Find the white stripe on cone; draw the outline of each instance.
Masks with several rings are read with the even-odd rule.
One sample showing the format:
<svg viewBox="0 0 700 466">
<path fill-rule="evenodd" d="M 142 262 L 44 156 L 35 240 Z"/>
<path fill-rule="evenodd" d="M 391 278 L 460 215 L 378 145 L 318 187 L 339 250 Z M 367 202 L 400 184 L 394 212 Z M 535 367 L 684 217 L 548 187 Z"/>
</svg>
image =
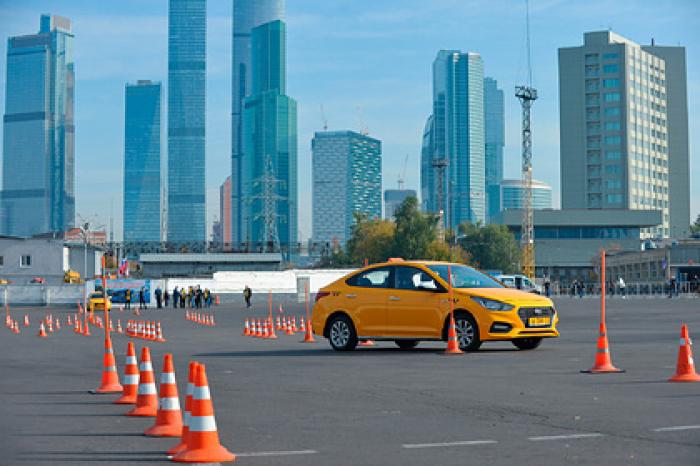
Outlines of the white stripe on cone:
<svg viewBox="0 0 700 466">
<path fill-rule="evenodd" d="M 124 375 L 123 380 L 123 385 L 137 385 L 139 382 L 139 375 L 137 374 L 132 374 L 128 375 Z"/>
<path fill-rule="evenodd" d="M 135 356 L 127 356 L 126 359 L 126 365 L 136 365 L 138 364 L 137 360 Z"/>
<path fill-rule="evenodd" d="M 178 397 L 164 397 L 160 399 L 160 409 L 165 410 L 178 410 L 180 409 Z"/>
<path fill-rule="evenodd" d="M 206 400 L 210 399 L 210 395 L 209 388 L 208 386 L 197 386 L 199 387 L 195 387 L 193 394 L 193 399 L 202 400 Z"/>
<path fill-rule="evenodd" d="M 154 383 L 147 383 L 143 384 L 140 384 L 138 388 L 138 395 L 155 395 L 157 394 L 156 387 Z"/>
<path fill-rule="evenodd" d="M 176 381 L 175 374 L 171 372 L 167 373 L 165 372 L 161 374 L 160 384 L 176 384 Z"/>
<path fill-rule="evenodd" d="M 217 430 L 214 416 L 191 416 L 189 422 L 189 432 L 214 432 Z"/>
<path fill-rule="evenodd" d="M 139 370 L 142 371 L 148 371 L 152 372 L 153 370 L 151 362 L 142 362 L 139 367 Z"/>
</svg>

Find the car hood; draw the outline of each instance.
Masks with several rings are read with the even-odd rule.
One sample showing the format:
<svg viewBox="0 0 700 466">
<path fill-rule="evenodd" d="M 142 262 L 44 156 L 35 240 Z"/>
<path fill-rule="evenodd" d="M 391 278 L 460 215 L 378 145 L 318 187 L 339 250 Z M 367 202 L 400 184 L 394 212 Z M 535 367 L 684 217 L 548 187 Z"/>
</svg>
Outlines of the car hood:
<svg viewBox="0 0 700 466">
<path fill-rule="evenodd" d="M 468 297 L 479 297 L 496 300 L 516 306 L 553 306 L 552 301 L 548 298 L 532 293 L 515 289 L 507 288 L 472 288 L 454 289 L 458 295 Z"/>
</svg>

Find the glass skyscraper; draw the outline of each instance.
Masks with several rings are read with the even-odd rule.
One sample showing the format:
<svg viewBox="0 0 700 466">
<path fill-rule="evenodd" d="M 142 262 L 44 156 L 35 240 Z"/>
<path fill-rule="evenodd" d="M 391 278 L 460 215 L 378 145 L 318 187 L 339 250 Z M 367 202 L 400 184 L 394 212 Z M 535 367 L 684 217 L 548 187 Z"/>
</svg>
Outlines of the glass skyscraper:
<svg viewBox="0 0 700 466">
<path fill-rule="evenodd" d="M 6 93 L 4 123 L 3 162 L 3 183 L 0 195 L 0 235 L 27 236 L 49 232 L 64 232 L 73 227 L 75 218 L 74 167 L 74 87 L 73 36 L 70 20 L 57 16 L 41 15 L 39 34 L 12 37 L 8 38 Z"/>
<path fill-rule="evenodd" d="M 225 218 L 233 219 L 228 227 L 231 231 L 231 240 L 235 244 L 245 241 L 242 218 L 244 209 L 242 164 L 243 146 L 242 114 L 245 98 L 250 96 L 252 88 L 251 55 L 251 37 L 252 29 L 263 24 L 276 20 L 284 20 L 285 0 L 235 0 L 233 6 L 233 12 L 232 106 L 232 169 L 231 192 L 231 214 Z"/>
<path fill-rule="evenodd" d="M 233 219 L 235 230 L 242 232 L 247 248 L 252 250 L 269 249 L 271 243 L 281 245 L 282 249 L 297 247 L 297 102 L 286 95 L 286 27 L 283 21 L 273 21 L 254 28 L 251 37 L 251 60 L 252 90 L 251 95 L 245 99 L 243 109 L 243 152 L 241 160 L 241 215 Z"/>
<path fill-rule="evenodd" d="M 365 135 L 350 131 L 316 132 L 312 144 L 312 168 L 313 242 L 344 245 L 351 235 L 355 212 L 365 214 L 370 218 L 381 218 L 382 202 L 381 141 Z"/>
<path fill-rule="evenodd" d="M 423 201 L 428 210 L 435 212 L 442 210 L 445 216 L 445 227 L 454 228 L 462 222 L 484 222 L 486 218 L 485 169 L 484 102 L 483 62 L 479 54 L 470 52 L 466 53 L 452 50 L 441 50 L 433 64 L 433 113 L 427 124 L 423 142 L 421 183 L 431 183 L 422 187 L 422 194 L 428 198 Z M 434 167 L 436 162 L 445 164 L 443 169 Z M 441 170 L 444 175 L 441 184 L 438 177 Z M 438 188 L 442 183 L 442 193 Z"/>
<path fill-rule="evenodd" d="M 525 192 L 525 188 L 522 179 L 506 179 L 501 181 L 500 187 L 501 193 L 501 202 L 499 210 L 522 209 L 524 204 Z M 532 184 L 532 206 L 534 210 L 552 209 L 552 189 L 550 185 L 533 179 Z"/>
<path fill-rule="evenodd" d="M 126 84 L 125 129 L 123 238 L 125 242 L 161 242 L 161 83 L 141 80 L 134 84 Z"/>
<path fill-rule="evenodd" d="M 484 97 L 485 145 L 485 171 L 487 216 L 489 221 L 500 212 L 501 204 L 500 194 L 501 190 L 500 186 L 503 179 L 503 154 L 505 139 L 504 95 L 502 90 L 498 88 L 498 82 L 494 79 L 487 76 L 484 80 Z"/>
<path fill-rule="evenodd" d="M 176 243 L 201 242 L 206 241 L 205 145 L 206 29 L 206 0 L 169 0 L 168 35 L 168 204 L 167 241 Z"/>
</svg>

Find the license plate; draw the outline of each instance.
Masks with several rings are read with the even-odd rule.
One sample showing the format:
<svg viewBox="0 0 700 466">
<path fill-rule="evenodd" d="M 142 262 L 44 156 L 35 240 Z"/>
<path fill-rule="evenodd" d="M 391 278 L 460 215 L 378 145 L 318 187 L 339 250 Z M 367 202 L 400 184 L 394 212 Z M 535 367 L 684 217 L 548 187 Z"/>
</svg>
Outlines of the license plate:
<svg viewBox="0 0 700 466">
<path fill-rule="evenodd" d="M 531 326 L 548 326 L 552 323 L 550 317 L 530 317 L 528 320 L 528 325 Z"/>
</svg>

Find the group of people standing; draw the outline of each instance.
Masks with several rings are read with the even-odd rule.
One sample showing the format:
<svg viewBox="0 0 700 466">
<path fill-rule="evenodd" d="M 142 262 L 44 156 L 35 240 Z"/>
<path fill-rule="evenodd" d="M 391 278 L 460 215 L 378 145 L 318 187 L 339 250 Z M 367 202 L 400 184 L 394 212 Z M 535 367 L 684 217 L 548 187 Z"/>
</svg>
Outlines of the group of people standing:
<svg viewBox="0 0 700 466">
<path fill-rule="evenodd" d="M 147 309 L 146 302 L 146 296 L 145 287 L 141 287 L 138 293 L 139 303 L 139 309 Z M 132 295 L 132 291 L 130 288 L 126 288 L 125 293 L 125 309 L 131 309 Z"/>
<path fill-rule="evenodd" d="M 184 287 L 180 288 L 176 286 L 173 291 L 172 299 L 174 308 L 191 308 L 198 309 L 211 307 L 213 303 L 212 294 L 208 288 L 202 289 L 199 285 L 186 288 Z M 168 306 L 167 300 L 165 306 Z"/>
</svg>

